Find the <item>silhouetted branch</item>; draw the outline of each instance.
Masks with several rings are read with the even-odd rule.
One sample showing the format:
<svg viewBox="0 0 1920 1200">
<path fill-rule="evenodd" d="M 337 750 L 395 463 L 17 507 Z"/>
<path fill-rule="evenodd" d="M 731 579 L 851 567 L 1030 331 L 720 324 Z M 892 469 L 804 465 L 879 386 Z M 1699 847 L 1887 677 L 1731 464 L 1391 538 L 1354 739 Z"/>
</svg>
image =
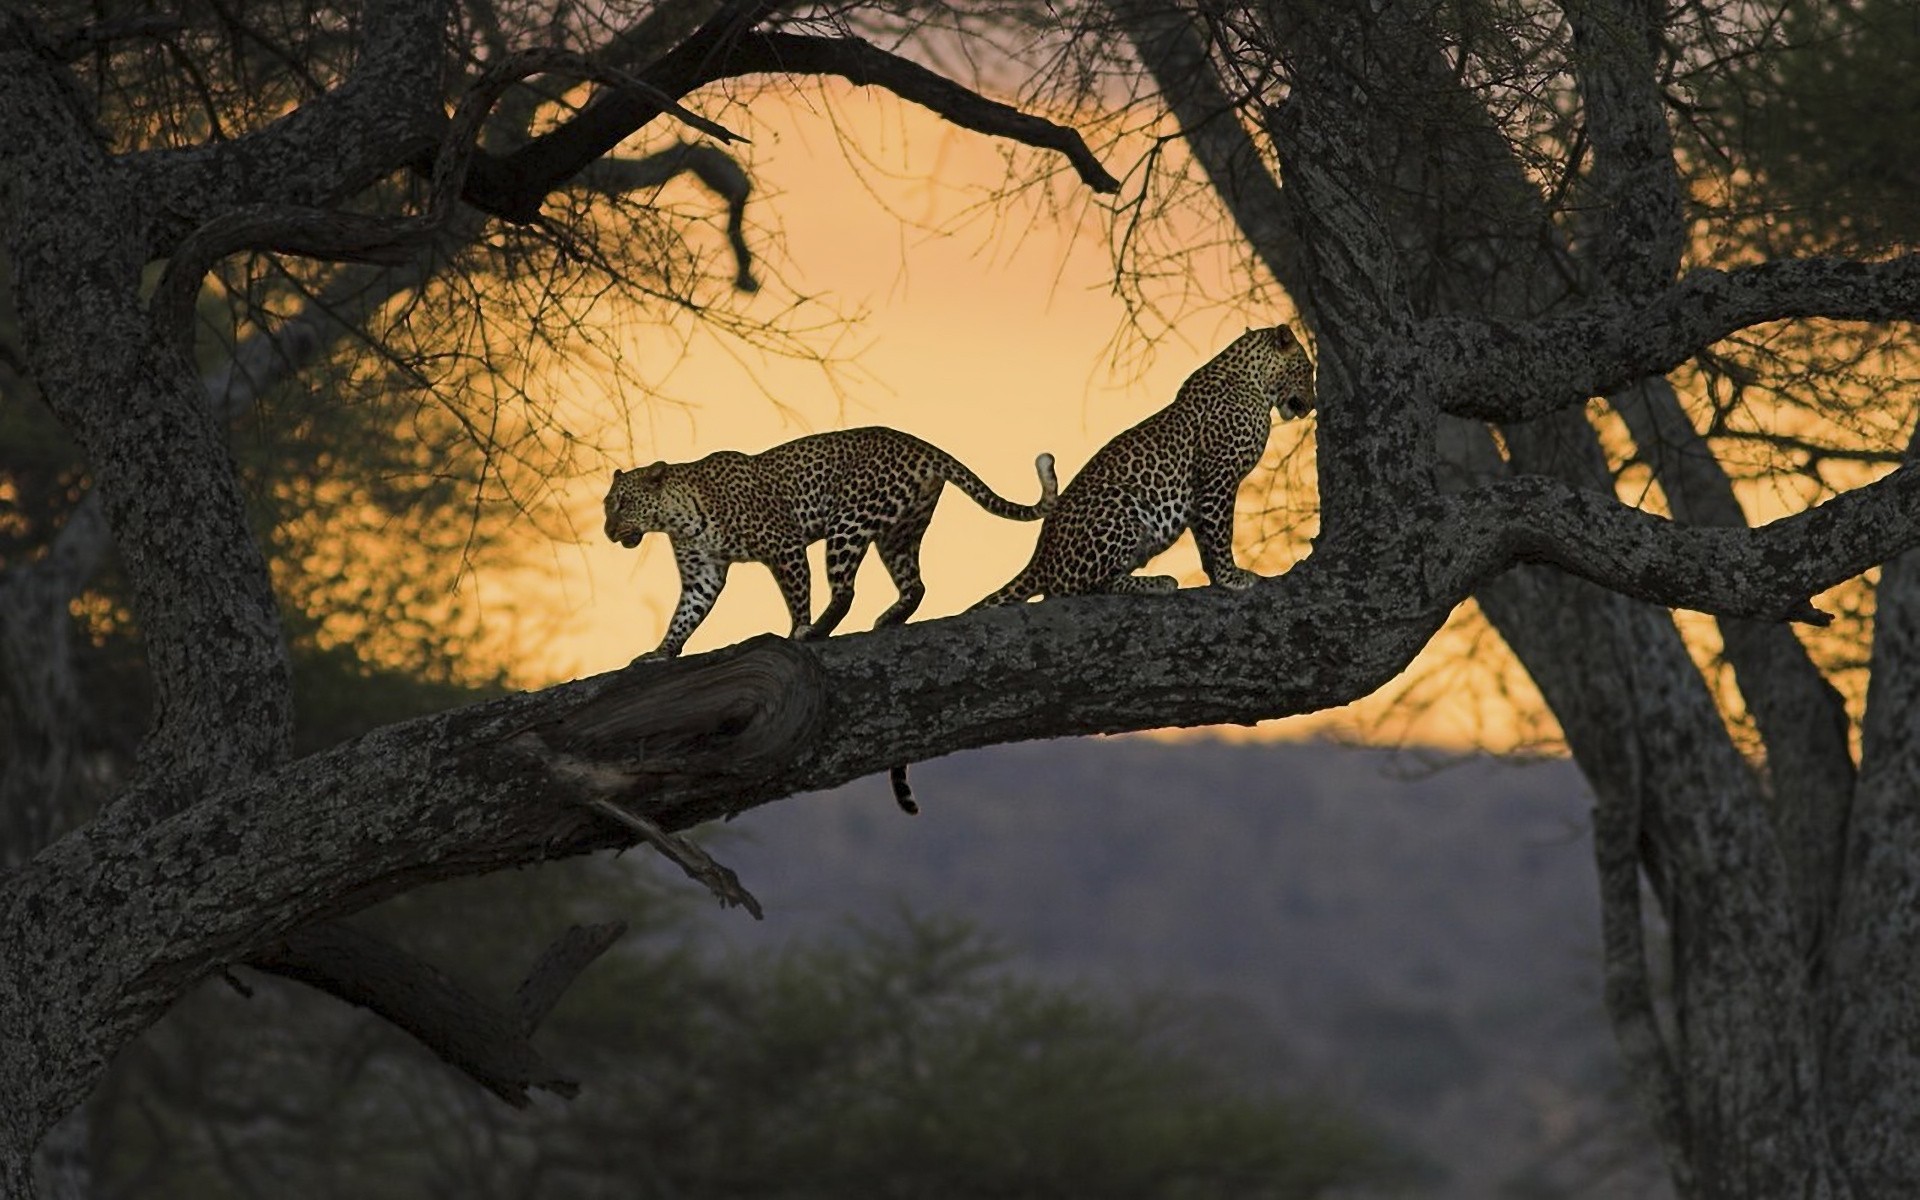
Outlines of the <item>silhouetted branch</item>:
<svg viewBox="0 0 1920 1200">
<path fill-rule="evenodd" d="M 619 924 L 570 929 L 541 956 L 509 1006 L 480 997 L 427 962 L 370 933 L 336 922 L 306 927 L 281 938 L 249 957 L 245 965 L 303 983 L 380 1016 L 413 1036 L 436 1055 L 512 1107 L 525 1107 L 533 1088 L 571 1097 L 579 1086 L 550 1066 L 527 1038 L 580 971 L 612 944 L 625 927 Z"/>
</svg>

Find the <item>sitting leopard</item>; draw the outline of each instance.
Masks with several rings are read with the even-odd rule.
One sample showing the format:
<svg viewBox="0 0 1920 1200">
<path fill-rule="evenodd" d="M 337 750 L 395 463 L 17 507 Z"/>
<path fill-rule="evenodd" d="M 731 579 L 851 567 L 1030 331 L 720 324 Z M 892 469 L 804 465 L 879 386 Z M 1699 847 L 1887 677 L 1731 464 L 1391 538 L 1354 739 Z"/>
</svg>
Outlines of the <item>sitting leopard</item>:
<svg viewBox="0 0 1920 1200">
<path fill-rule="evenodd" d="M 1060 495 L 1057 506 L 1046 517 L 1031 561 L 1016 577 L 973 607 L 981 608 L 1021 602 L 1037 595 L 1169 591 L 1178 586 L 1173 577 L 1132 574 L 1191 526 L 1209 581 L 1235 589 L 1249 587 L 1257 577 L 1236 564 L 1231 546 L 1238 485 L 1261 459 L 1271 430 L 1270 409 L 1292 419 L 1311 413 L 1315 403 L 1312 365 L 1289 327 L 1280 325 L 1246 332 L 1186 379 L 1172 404 L 1115 437 L 1097 453 Z M 889 776 L 897 801 L 908 811 L 916 810 L 903 766 L 895 766 Z"/>
<path fill-rule="evenodd" d="M 856 570 L 870 543 L 875 546 L 900 595 L 876 625 L 904 623 L 925 596 L 917 555 L 944 484 L 952 482 L 992 514 L 1017 521 L 1043 518 L 1058 498 L 1051 454 L 1035 459 L 1043 494 L 1037 503 L 1025 506 L 1002 498 L 955 458 L 921 439 L 886 427 L 868 427 L 802 437 L 754 455 L 722 450 L 693 463 L 661 463 L 626 471 L 616 469 L 604 503 L 606 537 L 631 549 L 651 530 L 668 534 L 680 574 L 681 593 L 663 642 L 642 659 L 674 657 L 711 609 L 734 562 L 753 560 L 770 566 L 793 621 L 791 638 L 825 638 L 847 613 L 852 600 Z M 810 621 L 809 543 L 827 541 L 826 574 L 831 593 L 826 610 Z"/>
<path fill-rule="evenodd" d="M 1246 332 L 1186 379 L 1172 404 L 1115 437 L 1096 454 L 1068 486 L 1043 524 L 1032 559 L 1016 577 L 973 607 L 980 608 L 1024 601 L 1036 595 L 1163 591 L 1178 586 L 1172 577 L 1132 575 L 1191 526 L 1208 580 L 1234 589 L 1250 586 L 1257 576 L 1235 564 L 1232 546 L 1237 487 L 1262 457 L 1271 429 L 1270 409 L 1292 419 L 1311 413 L 1315 400 L 1311 362 L 1288 326 L 1280 325 Z"/>
</svg>

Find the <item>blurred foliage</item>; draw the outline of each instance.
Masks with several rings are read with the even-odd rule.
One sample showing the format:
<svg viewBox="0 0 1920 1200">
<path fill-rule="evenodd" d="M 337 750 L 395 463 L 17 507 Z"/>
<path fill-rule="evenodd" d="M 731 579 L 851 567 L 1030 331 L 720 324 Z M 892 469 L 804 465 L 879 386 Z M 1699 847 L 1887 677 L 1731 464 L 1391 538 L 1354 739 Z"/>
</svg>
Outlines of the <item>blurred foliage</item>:
<svg viewBox="0 0 1920 1200">
<path fill-rule="evenodd" d="M 281 599 L 293 659 L 301 745 L 312 749 L 394 717 L 421 713 L 500 685 L 498 639 L 488 639 L 471 588 L 460 587 L 475 563 L 506 557 L 509 529 L 506 513 L 473 504 L 463 488 L 419 461 L 435 445 L 421 431 L 429 422 L 404 412 L 400 398 L 354 404 L 306 392 L 274 398 L 279 417 L 257 413 L 240 422 L 232 438 L 236 459 Z M 88 484 L 81 455 L 28 386 L 0 386 L 0 568 L 32 560 L 48 545 Z M 70 606 L 83 631 L 75 663 L 95 718 L 91 738 L 128 755 L 145 726 L 150 695 L 138 633 L 119 572 L 109 565 Z M 350 502 L 322 508 L 309 502 L 318 493 L 346 496 Z M 401 424 L 411 426 L 415 436 L 396 436 Z"/>
<path fill-rule="evenodd" d="M 512 1111 L 444 1068 L 393 1028 L 281 981 L 262 982 L 249 999 L 215 981 L 122 1059 L 93 1109 L 103 1195 L 346 1197 L 906 1197 L 1300 1198 L 1388 1192 L 1418 1177 L 1417 1163 L 1372 1131 L 1322 1105 L 1250 1092 L 1179 1043 L 1177 1005 L 1134 1002 L 1022 979 L 987 939 L 962 923 L 909 916 L 773 955 L 700 952 L 682 891 L 663 896 L 629 865 L 601 858 L 409 894 L 369 919 L 477 987 L 504 996 L 531 954 L 523 933 L 618 909 L 638 928 L 583 974 L 535 1036 L 545 1054 L 584 1084 L 580 1097 Z M 513 922 L 476 923 L 471 913 L 512 911 Z"/>
</svg>

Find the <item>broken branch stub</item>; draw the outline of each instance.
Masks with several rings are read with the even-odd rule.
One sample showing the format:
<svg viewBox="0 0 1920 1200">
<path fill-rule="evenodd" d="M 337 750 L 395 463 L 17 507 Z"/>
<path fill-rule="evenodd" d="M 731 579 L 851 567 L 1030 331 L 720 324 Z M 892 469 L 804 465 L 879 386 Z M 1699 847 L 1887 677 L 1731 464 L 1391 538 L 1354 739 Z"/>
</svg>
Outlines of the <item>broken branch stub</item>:
<svg viewBox="0 0 1920 1200">
<path fill-rule="evenodd" d="M 647 783 L 719 776 L 762 777 L 808 744 L 825 715 L 821 671 L 811 654 L 788 640 L 767 634 L 721 652 L 630 667 L 594 697 L 560 717 L 520 729 L 506 738 L 507 745 L 536 753 L 554 774 L 599 795 L 624 795 Z"/>
</svg>

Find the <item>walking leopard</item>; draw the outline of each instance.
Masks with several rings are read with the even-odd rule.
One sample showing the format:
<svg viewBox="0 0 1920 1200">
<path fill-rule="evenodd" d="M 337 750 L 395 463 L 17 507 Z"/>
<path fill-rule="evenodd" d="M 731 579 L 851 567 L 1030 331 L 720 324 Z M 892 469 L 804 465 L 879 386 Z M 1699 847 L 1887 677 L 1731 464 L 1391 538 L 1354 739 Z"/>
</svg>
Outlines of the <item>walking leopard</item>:
<svg viewBox="0 0 1920 1200">
<path fill-rule="evenodd" d="M 853 599 L 855 572 L 869 545 L 875 546 L 900 595 L 876 625 L 904 623 L 925 596 L 919 566 L 919 548 L 945 484 L 953 483 L 993 515 L 1022 521 L 1043 518 L 1058 498 L 1051 454 L 1035 459 L 1043 496 L 1027 506 L 1000 497 L 966 466 L 933 444 L 897 430 L 876 426 L 804 436 L 754 455 L 722 450 L 692 463 L 662 463 L 615 473 L 604 503 L 606 538 L 632 549 L 654 530 L 668 534 L 680 575 L 681 594 L 662 643 L 642 658 L 674 657 L 711 610 L 733 562 L 759 561 L 771 568 L 792 619 L 791 637 L 802 640 L 827 636 L 845 616 Z M 818 618 L 811 618 L 807 545 L 825 539 L 830 602 Z"/>
</svg>

